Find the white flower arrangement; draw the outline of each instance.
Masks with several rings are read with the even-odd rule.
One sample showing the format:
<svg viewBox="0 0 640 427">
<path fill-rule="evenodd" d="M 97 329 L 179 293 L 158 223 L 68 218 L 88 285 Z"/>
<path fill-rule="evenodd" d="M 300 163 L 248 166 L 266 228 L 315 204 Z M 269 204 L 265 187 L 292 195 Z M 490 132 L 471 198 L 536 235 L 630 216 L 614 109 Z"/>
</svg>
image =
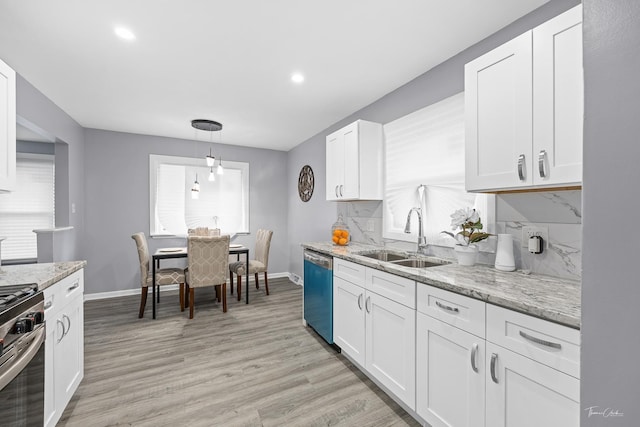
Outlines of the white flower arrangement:
<svg viewBox="0 0 640 427">
<path fill-rule="evenodd" d="M 491 234 L 480 231 L 483 227 L 479 213 L 475 209 L 469 208 L 464 208 L 455 211 L 451 216 L 451 222 L 452 230 L 455 231 L 459 228 L 462 230 L 455 234 L 448 231 L 443 231 L 441 232 L 448 235 L 456 240 L 458 245 L 467 246 L 481 241 L 491 236 Z"/>
</svg>

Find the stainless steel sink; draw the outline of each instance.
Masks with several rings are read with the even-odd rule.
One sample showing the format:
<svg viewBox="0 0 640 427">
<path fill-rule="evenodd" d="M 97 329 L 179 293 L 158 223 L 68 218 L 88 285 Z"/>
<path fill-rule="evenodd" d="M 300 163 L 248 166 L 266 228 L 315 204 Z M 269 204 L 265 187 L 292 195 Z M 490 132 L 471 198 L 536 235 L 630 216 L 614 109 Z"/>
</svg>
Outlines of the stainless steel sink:
<svg viewBox="0 0 640 427">
<path fill-rule="evenodd" d="M 445 261 L 435 260 L 431 260 L 416 258 L 407 259 L 394 261 L 393 260 L 392 264 L 408 267 L 415 268 L 426 268 L 445 265 L 450 263 Z"/>
<path fill-rule="evenodd" d="M 377 251 L 373 252 L 359 253 L 358 255 L 374 259 L 381 261 L 389 262 L 401 260 L 405 260 L 409 257 L 407 255 L 395 253 L 387 251 Z"/>
</svg>

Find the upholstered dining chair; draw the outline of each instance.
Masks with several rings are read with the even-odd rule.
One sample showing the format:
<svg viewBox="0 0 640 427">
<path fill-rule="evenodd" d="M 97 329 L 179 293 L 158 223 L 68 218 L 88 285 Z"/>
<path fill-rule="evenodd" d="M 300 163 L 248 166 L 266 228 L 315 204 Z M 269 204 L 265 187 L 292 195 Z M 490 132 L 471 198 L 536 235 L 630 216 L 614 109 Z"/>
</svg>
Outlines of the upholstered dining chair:
<svg viewBox="0 0 640 427">
<path fill-rule="evenodd" d="M 206 236 L 210 235 L 210 231 L 208 227 L 199 227 L 192 229 L 188 229 L 188 235 L 202 236 Z"/>
<path fill-rule="evenodd" d="M 273 234 L 272 230 L 259 229 L 256 236 L 255 251 L 255 259 L 251 259 L 248 264 L 249 274 L 254 274 L 256 289 L 259 289 L 259 273 L 264 273 L 264 282 L 266 295 L 269 295 L 268 280 L 267 276 L 269 252 L 270 248 L 270 242 Z M 242 261 L 229 263 L 230 284 L 231 292 L 233 292 L 234 274 L 237 276 L 237 296 L 239 302 L 241 299 L 242 276 L 246 274 L 246 263 Z"/>
<path fill-rule="evenodd" d="M 226 273 L 228 269 L 229 259 L 229 248 L 230 236 L 203 236 L 189 235 L 187 238 L 188 267 L 186 271 L 186 284 L 185 289 L 180 291 L 186 293 L 180 298 L 181 304 L 181 311 L 184 311 L 186 301 L 188 300 L 189 308 L 189 318 L 192 319 L 194 315 L 194 289 L 200 287 L 215 286 L 218 300 L 222 302 L 223 312 L 227 312 L 226 285 Z"/>
<path fill-rule="evenodd" d="M 143 232 L 132 234 L 132 238 L 136 243 L 140 265 L 141 285 L 141 299 L 139 311 L 139 318 L 143 318 L 148 293 L 148 289 L 152 284 L 153 277 L 150 268 L 150 257 L 146 238 Z M 183 268 L 163 268 L 161 269 L 156 269 L 156 285 L 160 286 L 165 285 L 178 284 L 183 288 L 185 281 L 185 273 Z"/>
</svg>

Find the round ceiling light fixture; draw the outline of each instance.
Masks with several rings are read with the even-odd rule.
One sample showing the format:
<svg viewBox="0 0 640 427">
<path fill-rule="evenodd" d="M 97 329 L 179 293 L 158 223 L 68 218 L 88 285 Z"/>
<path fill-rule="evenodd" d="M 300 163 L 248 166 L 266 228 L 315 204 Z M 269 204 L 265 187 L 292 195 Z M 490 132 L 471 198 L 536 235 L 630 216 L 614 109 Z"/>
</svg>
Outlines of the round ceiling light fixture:
<svg viewBox="0 0 640 427">
<path fill-rule="evenodd" d="M 122 27 L 115 27 L 114 30 L 115 34 L 122 39 L 127 40 L 133 40 L 136 38 L 134 33 L 130 30 L 128 28 Z"/>
<path fill-rule="evenodd" d="M 299 84 L 303 83 L 305 79 L 304 75 L 298 72 L 291 74 L 291 79 L 293 83 Z"/>
<path fill-rule="evenodd" d="M 204 119 L 195 119 L 191 121 L 192 127 L 199 130 L 208 131 L 212 132 L 221 130 L 223 126 L 221 123 L 215 121 Z"/>
</svg>

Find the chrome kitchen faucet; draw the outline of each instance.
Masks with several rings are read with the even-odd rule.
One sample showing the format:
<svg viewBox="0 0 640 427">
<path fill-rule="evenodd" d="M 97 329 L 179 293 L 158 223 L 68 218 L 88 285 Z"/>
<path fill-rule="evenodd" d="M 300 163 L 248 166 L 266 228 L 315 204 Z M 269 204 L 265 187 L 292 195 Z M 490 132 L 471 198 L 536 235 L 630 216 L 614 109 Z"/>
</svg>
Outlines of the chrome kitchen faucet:
<svg viewBox="0 0 640 427">
<path fill-rule="evenodd" d="M 411 217 L 414 210 L 417 214 L 419 223 L 418 228 L 418 252 L 427 247 L 426 239 L 423 232 L 422 209 L 418 207 L 414 207 L 409 211 L 404 232 L 408 234 L 411 232 Z"/>
</svg>

